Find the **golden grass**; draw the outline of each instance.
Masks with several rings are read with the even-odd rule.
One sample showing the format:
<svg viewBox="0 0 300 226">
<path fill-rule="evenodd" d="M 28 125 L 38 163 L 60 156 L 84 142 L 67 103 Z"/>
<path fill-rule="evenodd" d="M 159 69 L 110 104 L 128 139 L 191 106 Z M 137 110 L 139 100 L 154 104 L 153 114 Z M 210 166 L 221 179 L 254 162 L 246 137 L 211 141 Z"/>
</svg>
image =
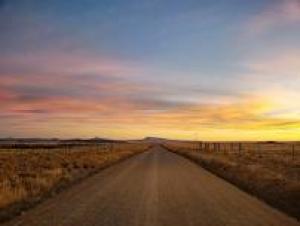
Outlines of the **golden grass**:
<svg viewBox="0 0 300 226">
<path fill-rule="evenodd" d="M 228 148 L 220 151 L 219 147 L 215 151 L 212 144 L 210 149 L 200 150 L 195 148 L 195 143 L 173 143 L 175 142 L 164 145 L 170 150 L 186 157 L 194 161 L 198 164 L 241 188 L 246 191 L 260 198 L 275 207 L 299 219 L 300 219 L 300 158 L 298 145 L 293 156 L 289 150 L 283 147 L 290 147 L 292 143 L 282 143 L 277 145 L 275 149 L 275 144 L 262 145 L 259 149 L 255 148 L 251 149 L 250 147 L 258 147 L 253 143 L 244 143 L 242 146 L 243 148 L 241 152 L 236 148 L 230 149 L 231 144 L 227 144 Z M 283 149 L 277 148 L 281 145 Z M 272 147 L 275 151 L 272 152 Z M 235 146 L 238 146 L 236 142 Z"/>
<path fill-rule="evenodd" d="M 129 143 L 114 143 L 114 144 L 75 147 L 71 148 L 63 148 L 47 150 L 45 149 L 25 149 L 27 150 L 18 149 L 0 150 L 0 219 L 4 220 L 16 212 L 13 207 L 18 205 L 18 210 L 30 203 L 35 203 L 43 198 L 47 194 L 53 192 L 63 184 L 65 185 L 69 183 L 84 177 L 98 170 L 115 162 L 146 150 L 148 146 L 147 144 Z M 8 209 L 13 209 L 8 211 Z"/>
</svg>

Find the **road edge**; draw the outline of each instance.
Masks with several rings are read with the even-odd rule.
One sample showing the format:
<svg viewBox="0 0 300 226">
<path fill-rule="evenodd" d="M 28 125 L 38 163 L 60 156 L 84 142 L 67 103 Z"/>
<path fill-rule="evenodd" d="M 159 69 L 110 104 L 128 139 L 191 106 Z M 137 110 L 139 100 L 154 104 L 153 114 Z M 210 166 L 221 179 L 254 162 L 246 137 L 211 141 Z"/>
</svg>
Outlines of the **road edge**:
<svg viewBox="0 0 300 226">
<path fill-rule="evenodd" d="M 73 180 L 67 181 L 62 181 L 60 182 L 47 192 L 43 194 L 39 197 L 35 199 L 29 200 L 31 201 L 21 202 L 15 203 L 8 207 L 4 209 L 0 210 L 0 225 L 8 222 L 17 217 L 22 215 L 28 211 L 39 206 L 40 204 L 53 197 L 83 182 L 87 179 L 97 174 L 106 169 L 126 160 L 130 158 L 141 154 L 150 150 L 152 147 L 151 145 L 143 151 L 135 152 L 137 153 L 132 153 L 123 157 L 112 161 L 100 166 L 92 171 L 86 173 L 79 176 Z"/>
<path fill-rule="evenodd" d="M 218 169 L 218 168 L 204 162 L 204 160 L 190 153 L 182 151 L 176 151 L 169 148 L 163 145 L 163 148 L 173 153 L 181 156 L 193 162 L 197 165 L 212 173 L 216 176 L 224 180 L 233 185 L 241 190 L 265 203 L 271 207 L 276 209 L 294 219 L 299 222 L 300 222 L 300 209 L 298 213 L 296 212 L 291 212 L 286 209 L 288 208 L 285 208 L 275 202 L 274 199 L 269 200 L 269 197 L 265 196 L 257 190 L 255 190 L 251 187 L 250 187 L 242 180 L 238 177 L 238 175 L 233 173 L 232 171 L 228 172 Z"/>
</svg>

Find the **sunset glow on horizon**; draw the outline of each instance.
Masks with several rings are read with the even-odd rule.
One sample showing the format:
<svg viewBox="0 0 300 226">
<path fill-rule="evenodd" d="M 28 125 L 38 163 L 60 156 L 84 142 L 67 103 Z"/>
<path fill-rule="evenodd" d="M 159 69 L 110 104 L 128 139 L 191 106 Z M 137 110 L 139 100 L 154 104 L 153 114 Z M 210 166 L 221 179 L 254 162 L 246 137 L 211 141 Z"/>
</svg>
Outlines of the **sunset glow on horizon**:
<svg viewBox="0 0 300 226">
<path fill-rule="evenodd" d="M 86 1 L 76 0 L 72 1 L 0 0 L 0 24 L 1 28 L 0 47 L 0 137 L 43 137 L 48 138 L 101 137 L 121 139 L 137 139 L 149 136 L 154 136 L 175 139 L 222 140 L 300 140 L 300 0 L 222 0 L 218 1 L 200 0 L 175 1 L 137 0 L 124 1 L 120 0 Z"/>
</svg>

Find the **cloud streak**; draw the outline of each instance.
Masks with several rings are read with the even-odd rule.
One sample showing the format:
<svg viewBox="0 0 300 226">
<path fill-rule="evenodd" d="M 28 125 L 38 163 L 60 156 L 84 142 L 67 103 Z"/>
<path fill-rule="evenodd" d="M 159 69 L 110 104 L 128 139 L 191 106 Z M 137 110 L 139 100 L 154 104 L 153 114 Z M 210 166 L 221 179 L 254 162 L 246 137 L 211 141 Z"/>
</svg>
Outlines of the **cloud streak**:
<svg viewBox="0 0 300 226">
<path fill-rule="evenodd" d="M 278 1 L 274 1 L 274 3 L 270 5 L 265 9 L 255 16 L 251 18 L 246 27 L 248 34 L 257 35 L 262 34 L 276 28 L 292 24 L 299 24 L 300 20 L 300 0 L 280 0 Z"/>
</svg>

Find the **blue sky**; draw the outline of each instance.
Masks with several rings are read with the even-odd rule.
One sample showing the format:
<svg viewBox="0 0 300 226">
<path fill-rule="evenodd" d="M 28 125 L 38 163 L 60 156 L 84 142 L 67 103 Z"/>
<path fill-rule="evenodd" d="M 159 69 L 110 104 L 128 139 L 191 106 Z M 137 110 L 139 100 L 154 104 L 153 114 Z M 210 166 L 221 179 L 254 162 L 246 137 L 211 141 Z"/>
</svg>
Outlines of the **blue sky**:
<svg viewBox="0 0 300 226">
<path fill-rule="evenodd" d="M 300 106 L 293 103 L 299 96 L 300 23 L 300 0 L 226 0 L 214 1 L 202 0 L 172 1 L 141 0 L 137 1 L 106 0 L 43 1 L 31 0 L 1 0 L 0 5 L 0 67 L 0 100 L 2 104 L 0 119 L 7 127 L 0 130 L 0 136 L 40 136 L 51 137 L 55 136 L 74 137 L 106 136 L 121 138 L 133 138 L 151 135 L 189 139 L 201 131 L 203 139 L 281 139 L 297 139 L 299 135 Z M 80 124 L 78 118 L 84 120 Z M 63 123 L 64 129 L 60 128 Z"/>
</svg>

